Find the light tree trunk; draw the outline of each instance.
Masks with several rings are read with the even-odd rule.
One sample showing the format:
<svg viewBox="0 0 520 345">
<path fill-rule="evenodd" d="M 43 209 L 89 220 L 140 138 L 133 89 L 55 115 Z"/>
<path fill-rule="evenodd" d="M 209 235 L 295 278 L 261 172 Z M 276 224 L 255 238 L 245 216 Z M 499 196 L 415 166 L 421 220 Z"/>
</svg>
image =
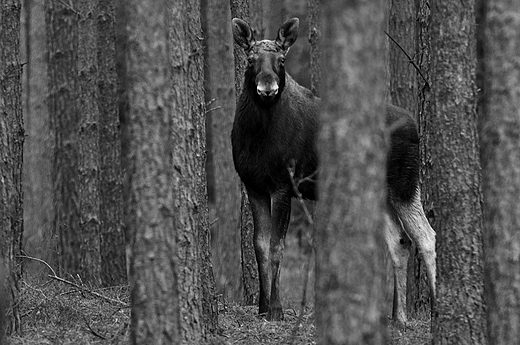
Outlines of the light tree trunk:
<svg viewBox="0 0 520 345">
<path fill-rule="evenodd" d="M 517 73 L 520 69 L 520 2 L 512 0 L 493 0 L 484 3 L 483 41 L 484 45 L 484 100 L 481 122 L 481 157 L 483 178 L 485 259 L 485 275 L 487 311 L 488 343 L 495 345 L 515 344 L 520 338 L 520 209 L 519 205 L 520 185 L 520 75 Z"/>
<path fill-rule="evenodd" d="M 132 344 L 165 344 L 180 343 L 181 338 L 178 288 L 176 234 L 176 214 L 172 158 L 173 147 L 172 132 L 173 104 L 171 84 L 172 77 L 171 53 L 169 35 L 171 14 L 164 1 L 144 0 L 127 1 L 128 27 L 128 93 L 129 107 L 128 112 L 129 128 L 132 138 L 129 149 L 131 153 L 129 171 L 131 181 L 129 189 L 129 195 L 131 202 L 127 221 L 132 255 L 130 265 L 131 315 L 131 329 L 130 336 Z"/>
<path fill-rule="evenodd" d="M 19 281 L 22 273 L 21 260 L 17 257 L 21 254 L 23 227 L 23 211 L 22 172 L 24 133 L 22 111 L 22 68 L 19 60 L 20 44 L 20 26 L 21 4 L 19 0 L 7 0 L 0 3 L 0 149 L 0 198 L 0 311 L 8 312 L 0 315 L 0 342 L 4 334 L 4 325 L 7 334 L 21 331 L 21 321 L 19 311 Z"/>
<path fill-rule="evenodd" d="M 178 1 L 172 5 L 170 23 L 170 53 L 173 72 L 172 80 L 173 84 L 172 134 L 173 138 L 173 173 L 175 192 L 177 242 L 179 299 L 181 315 L 181 338 L 183 343 L 190 344 L 201 343 L 206 336 L 202 312 L 202 302 L 201 273 L 211 273 L 202 268 L 203 264 L 209 265 L 209 251 L 200 256 L 198 245 L 201 240 L 206 244 L 209 231 L 206 176 L 205 171 L 206 150 L 204 89 L 203 84 L 203 55 L 201 38 L 200 0 Z M 202 263 L 202 259 L 208 260 Z"/>
<path fill-rule="evenodd" d="M 432 98 L 431 131 L 426 133 L 429 138 L 431 155 L 432 173 L 437 182 L 433 188 L 437 198 L 436 248 L 437 252 L 437 289 L 438 296 L 433 319 L 432 331 L 434 344 L 485 344 L 486 329 L 483 294 L 482 219 L 480 175 L 477 128 L 475 75 L 476 65 L 474 0 L 464 2 L 435 2 L 431 8 L 432 18 L 431 28 L 432 60 Z"/>
<path fill-rule="evenodd" d="M 320 194 L 316 224 L 320 224 L 320 229 L 316 233 L 316 316 L 318 344 L 384 344 L 385 334 L 383 305 L 383 262 L 384 242 L 380 232 L 383 227 L 383 211 L 386 203 L 385 186 L 386 146 L 384 136 L 385 111 L 384 100 L 385 93 L 384 40 L 384 1 L 360 2 L 338 1 L 324 2 L 322 20 L 323 36 L 323 65 L 328 67 L 323 71 L 321 128 L 318 146 L 320 153 Z"/>
</svg>

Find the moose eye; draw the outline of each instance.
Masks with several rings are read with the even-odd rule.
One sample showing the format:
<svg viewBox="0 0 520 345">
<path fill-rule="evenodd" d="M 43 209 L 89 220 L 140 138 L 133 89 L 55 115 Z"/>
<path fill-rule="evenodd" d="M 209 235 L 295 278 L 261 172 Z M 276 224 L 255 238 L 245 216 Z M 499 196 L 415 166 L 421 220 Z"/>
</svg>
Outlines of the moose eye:
<svg viewBox="0 0 520 345">
<path fill-rule="evenodd" d="M 247 60 L 249 64 L 253 64 L 254 62 L 254 58 L 251 56 L 250 55 L 247 59 Z"/>
</svg>

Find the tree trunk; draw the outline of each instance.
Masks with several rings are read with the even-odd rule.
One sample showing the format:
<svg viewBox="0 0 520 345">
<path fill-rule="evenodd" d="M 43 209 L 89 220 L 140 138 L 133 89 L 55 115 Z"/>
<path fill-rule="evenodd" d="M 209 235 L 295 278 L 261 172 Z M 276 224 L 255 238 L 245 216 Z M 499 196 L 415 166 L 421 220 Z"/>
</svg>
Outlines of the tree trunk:
<svg viewBox="0 0 520 345">
<path fill-rule="evenodd" d="M 7 314 L 0 315 L 0 342 L 4 334 L 4 324 L 7 334 L 21 331 L 21 323 L 19 311 L 19 281 L 22 273 L 21 260 L 17 257 L 21 254 L 23 227 L 23 213 L 22 172 L 24 133 L 22 111 L 22 68 L 19 60 L 20 44 L 20 24 L 21 4 L 20 0 L 8 0 L 1 3 L 0 14 L 0 154 L 0 177 L 0 241 L 0 292 L 7 292 L 1 295 L 0 309 L 7 308 Z M 3 273 L 7 276 L 4 281 Z"/>
<path fill-rule="evenodd" d="M 240 229 L 241 233 L 241 252 L 242 280 L 244 291 L 244 302 L 249 305 L 254 304 L 258 294 L 259 288 L 257 264 L 253 244 L 253 238 L 254 230 L 251 210 L 246 190 L 243 184 L 241 183 Z M 244 74 L 247 62 L 243 49 L 234 42 L 233 49 L 235 72 L 235 97 L 237 102 L 242 91 Z M 239 18 L 248 22 L 250 19 L 250 5 L 249 0 L 230 0 L 231 14 L 231 18 Z"/>
<path fill-rule="evenodd" d="M 24 146 L 24 170 L 23 181 L 24 195 L 31 195 L 24 202 L 24 249 L 28 255 L 43 259 L 53 267 L 57 266 L 56 248 L 56 238 L 53 234 L 52 223 L 54 216 L 54 206 L 52 200 L 52 156 L 54 139 L 51 129 L 46 95 L 48 91 L 45 16 L 43 1 L 25 0 L 24 4 L 25 20 L 25 60 L 27 64 L 24 68 L 24 122 L 27 135 Z M 28 268 L 31 274 L 37 274 L 42 277 L 48 274 L 41 269 L 41 264 L 36 262 L 26 262 L 31 266 L 35 266 L 34 270 Z"/>
<path fill-rule="evenodd" d="M 319 95 L 321 75 L 321 38 L 320 15 L 320 0 L 308 0 L 309 24 L 309 29 L 310 57 L 311 89 L 312 93 L 317 96 Z"/>
<path fill-rule="evenodd" d="M 201 267 L 202 263 L 198 247 L 199 238 L 204 238 L 209 235 L 209 230 L 205 165 L 206 154 L 205 147 L 205 113 L 203 79 L 203 55 L 201 38 L 200 1 L 193 0 L 174 3 L 171 12 L 170 43 L 173 71 L 173 119 L 172 117 L 174 184 L 176 190 L 175 201 L 177 217 L 176 221 L 179 270 L 178 271 L 181 318 L 181 334 L 183 342 L 189 344 L 201 343 L 205 336 L 205 330 L 202 315 Z M 203 257 L 209 259 L 209 253 L 204 253 Z"/>
<path fill-rule="evenodd" d="M 121 147 L 120 125 L 118 109 L 118 97 L 115 52 L 115 12 L 113 0 L 97 0 L 99 13 L 97 25 L 99 37 L 97 42 L 98 58 L 98 75 L 100 119 L 99 146 L 101 156 L 100 163 L 100 173 L 101 207 L 100 211 L 101 227 L 100 241 L 101 247 L 101 277 L 103 285 L 108 286 L 123 284 L 127 282 L 125 247 L 125 241 L 122 226 L 122 204 Z"/>
<path fill-rule="evenodd" d="M 431 136 L 426 135 L 429 131 L 434 134 L 435 130 L 431 125 L 431 80 L 430 66 L 431 62 L 430 25 L 431 20 L 429 0 L 419 0 L 417 4 L 416 47 L 416 62 L 419 69 L 416 78 L 418 83 L 417 112 L 420 142 L 420 161 L 421 198 L 424 211 L 433 229 L 437 228 L 435 215 L 436 195 L 433 190 L 436 182 L 432 174 L 431 154 L 429 148 L 433 145 Z M 418 316 L 422 314 L 427 314 L 431 304 L 425 265 L 415 245 L 411 247 L 413 259 L 408 262 L 407 308 L 409 313 Z"/>
<path fill-rule="evenodd" d="M 484 40 L 484 101 L 481 122 L 481 155 L 483 178 L 485 245 L 486 260 L 485 267 L 485 275 L 488 329 L 488 343 L 496 345 L 517 343 L 520 338 L 520 253 L 520 209 L 518 201 L 520 190 L 520 75 L 511 71 L 520 71 L 520 2 L 511 0 L 493 0 L 485 3 L 485 19 L 483 24 Z"/>
<path fill-rule="evenodd" d="M 206 33 L 206 102 L 210 102 L 212 110 L 208 114 L 208 126 L 212 134 L 209 138 L 212 158 L 213 194 L 216 219 L 212 229 L 214 245 L 213 259 L 217 288 L 225 299 L 240 300 L 240 228 L 240 186 L 238 176 L 235 171 L 232 158 L 230 136 L 236 105 L 233 82 L 232 48 L 231 18 L 229 1 L 208 0 L 205 13 L 207 26 Z"/>
<path fill-rule="evenodd" d="M 318 343 L 327 344 L 384 344 L 385 336 L 383 304 L 383 262 L 384 242 L 380 232 L 383 227 L 383 211 L 386 205 L 385 184 L 386 146 L 384 136 L 385 110 L 384 103 L 385 91 L 384 42 L 383 38 L 384 22 L 384 1 L 361 2 L 327 1 L 323 8 L 323 63 L 326 68 L 323 75 L 323 102 L 321 118 L 322 124 L 318 146 L 321 154 L 320 191 L 317 224 L 323 224 L 316 234 L 316 318 Z"/>
<path fill-rule="evenodd" d="M 61 273 L 74 275 L 79 266 L 80 239 L 79 182 L 78 170 L 79 156 L 77 139 L 78 133 L 79 114 L 77 109 L 79 96 L 76 78 L 77 74 L 78 30 L 78 12 L 71 7 L 59 1 L 47 0 L 45 4 L 46 15 L 49 85 L 49 97 L 48 102 L 51 125 L 55 140 L 52 175 L 53 187 L 53 203 L 55 208 L 54 229 L 59 242 L 58 251 L 59 268 Z"/>
<path fill-rule="evenodd" d="M 132 165 L 130 166 L 131 182 L 129 189 L 131 203 L 127 222 L 132 254 L 130 263 L 131 317 L 131 330 L 130 335 L 132 344 L 165 344 L 180 343 L 181 335 L 178 290 L 175 205 L 172 159 L 173 146 L 172 133 L 173 101 L 171 83 L 173 79 L 169 33 L 171 29 L 171 12 L 166 10 L 162 1 L 144 0 L 127 1 L 129 49 L 127 53 L 129 82 L 128 87 L 129 110 L 128 114 L 132 141 L 128 151 L 132 153 Z M 185 167 L 177 167 L 183 171 Z"/>
<path fill-rule="evenodd" d="M 99 96 L 97 84 L 97 21 L 96 0 L 81 0 L 76 3 L 74 8 L 78 17 L 77 76 L 78 96 L 76 100 L 79 118 L 77 134 L 78 146 L 79 219 L 79 232 L 76 237 L 79 242 L 79 265 L 76 272 L 81 277 L 82 281 L 95 285 L 100 285 L 101 267 L 100 238 L 100 205 L 99 174 L 99 113 L 98 100 Z"/>
<path fill-rule="evenodd" d="M 432 173 L 437 183 L 433 186 L 437 199 L 437 289 L 438 297 L 432 325 L 433 344 L 485 344 L 486 329 L 483 298 L 482 221 L 480 174 L 477 128 L 475 74 L 476 66 L 474 1 L 462 2 L 435 2 L 432 7 L 431 43 L 432 47 L 432 97 L 431 130 L 425 134 L 429 137 L 432 166 Z"/>
</svg>

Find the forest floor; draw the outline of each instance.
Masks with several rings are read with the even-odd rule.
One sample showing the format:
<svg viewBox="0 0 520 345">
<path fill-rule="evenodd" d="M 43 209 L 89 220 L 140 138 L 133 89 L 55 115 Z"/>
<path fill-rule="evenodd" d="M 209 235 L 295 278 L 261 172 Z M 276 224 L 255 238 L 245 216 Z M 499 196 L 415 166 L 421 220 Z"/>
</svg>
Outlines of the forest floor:
<svg viewBox="0 0 520 345">
<path fill-rule="evenodd" d="M 39 282 L 27 275 L 20 283 L 21 289 L 21 302 L 20 309 L 23 328 L 21 335 L 16 335 L 9 338 L 7 344 L 17 345 L 64 344 L 76 345 L 91 344 L 128 344 L 130 316 L 128 286 L 123 286 L 94 290 L 102 297 L 96 296 L 54 279 Z M 208 340 L 208 344 L 278 344 L 316 344 L 315 333 L 313 300 L 314 296 L 314 271 L 309 269 L 309 279 L 307 295 L 307 304 L 300 318 L 300 313 L 304 282 L 307 271 L 305 263 L 307 258 L 298 244 L 298 239 L 293 232 L 288 235 L 281 280 L 281 294 L 286 320 L 279 322 L 270 322 L 257 315 L 257 308 L 253 306 L 242 306 L 235 304 L 219 303 L 219 328 L 217 334 Z M 389 320 L 388 322 L 387 345 L 419 345 L 431 343 L 430 322 L 428 316 L 417 320 L 411 320 L 405 330 L 398 328 Z M 389 315 L 391 310 L 391 289 L 387 289 L 387 309 Z M 391 282 L 387 282 L 387 286 L 392 287 Z"/>
</svg>

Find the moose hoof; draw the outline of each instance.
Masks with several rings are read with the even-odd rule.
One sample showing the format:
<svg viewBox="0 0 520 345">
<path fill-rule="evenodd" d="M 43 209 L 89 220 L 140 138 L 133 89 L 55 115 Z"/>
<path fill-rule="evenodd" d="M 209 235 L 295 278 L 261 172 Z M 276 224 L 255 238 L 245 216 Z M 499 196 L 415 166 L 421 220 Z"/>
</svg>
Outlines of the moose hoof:
<svg viewBox="0 0 520 345">
<path fill-rule="evenodd" d="M 267 320 L 272 321 L 282 321 L 284 318 L 283 311 L 281 307 L 277 307 L 273 308 L 270 308 L 270 309 L 267 315 Z"/>
</svg>

